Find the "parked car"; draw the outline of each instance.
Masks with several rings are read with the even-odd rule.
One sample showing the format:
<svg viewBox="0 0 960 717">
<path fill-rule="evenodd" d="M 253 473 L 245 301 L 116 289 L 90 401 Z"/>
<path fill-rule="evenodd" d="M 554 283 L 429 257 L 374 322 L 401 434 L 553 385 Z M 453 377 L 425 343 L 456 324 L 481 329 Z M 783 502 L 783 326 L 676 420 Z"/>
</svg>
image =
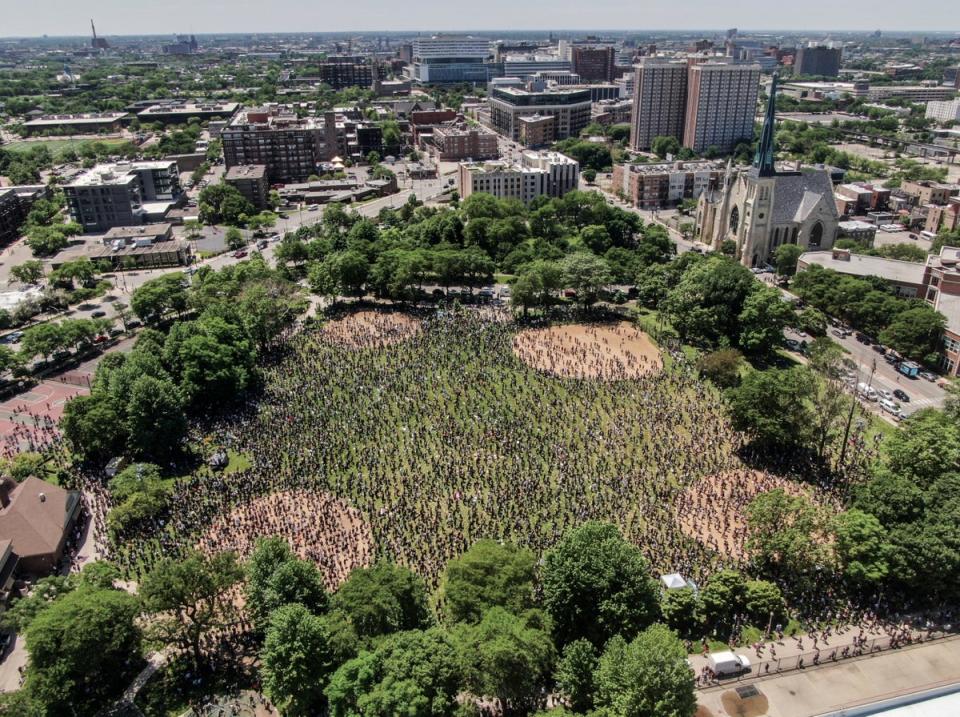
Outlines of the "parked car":
<svg viewBox="0 0 960 717">
<path fill-rule="evenodd" d="M 875 344 L 870 348 L 881 355 L 885 355 L 887 352 L 886 348 L 879 344 Z"/>
<path fill-rule="evenodd" d="M 862 382 L 857 385 L 857 392 L 865 399 L 872 402 L 877 401 L 879 397 L 877 391 L 866 383 Z"/>
<path fill-rule="evenodd" d="M 233 255 L 234 258 L 239 259 L 243 258 L 247 256 L 247 251 L 242 249 L 241 250 L 237 250 Z"/>
<path fill-rule="evenodd" d="M 91 313 L 91 317 L 94 318 L 102 318 L 106 316 L 106 312 L 102 310 L 96 310 Z"/>
<path fill-rule="evenodd" d="M 751 667 L 749 659 L 745 656 L 739 655 L 729 651 L 711 653 L 708 657 L 708 665 L 714 674 L 720 677 L 738 675 L 750 672 Z"/>
<path fill-rule="evenodd" d="M 877 391 L 881 399 L 887 400 L 893 402 L 894 396 L 893 392 L 887 389 L 878 389 Z"/>
<path fill-rule="evenodd" d="M 845 338 L 849 336 L 851 332 L 847 330 L 840 328 L 835 328 L 831 330 L 831 334 L 839 338 Z"/>
<path fill-rule="evenodd" d="M 910 398 L 908 394 L 901 389 L 897 389 L 893 391 L 894 397 L 899 400 L 905 402 L 910 402 Z"/>
<path fill-rule="evenodd" d="M 859 331 L 855 333 L 855 337 L 858 342 L 868 345 L 872 343 L 871 339 L 867 335 Z"/>
<path fill-rule="evenodd" d="M 926 380 L 932 382 L 936 382 L 938 376 L 928 371 L 923 371 L 918 374 Z"/>
<path fill-rule="evenodd" d="M 883 398 L 879 403 L 881 410 L 897 418 L 903 417 L 899 406 L 894 402 Z"/>
</svg>

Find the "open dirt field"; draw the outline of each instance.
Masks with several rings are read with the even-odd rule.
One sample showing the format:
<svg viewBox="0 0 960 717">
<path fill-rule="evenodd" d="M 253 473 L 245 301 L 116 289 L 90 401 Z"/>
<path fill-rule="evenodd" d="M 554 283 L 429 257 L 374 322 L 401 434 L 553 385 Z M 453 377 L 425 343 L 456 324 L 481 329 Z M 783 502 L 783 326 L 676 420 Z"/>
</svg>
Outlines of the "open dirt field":
<svg viewBox="0 0 960 717">
<path fill-rule="evenodd" d="M 234 550 L 244 559 L 251 554 L 259 537 L 282 536 L 298 556 L 315 562 L 323 573 L 328 589 L 333 590 L 342 583 L 353 569 L 369 565 L 373 558 L 372 538 L 369 527 L 359 512 L 342 501 L 321 492 L 292 490 L 275 493 L 252 500 L 219 517 L 211 526 L 198 543 L 198 548 L 207 552 Z"/>
<path fill-rule="evenodd" d="M 350 349 L 380 348 L 406 340 L 420 332 L 421 324 L 417 319 L 408 315 L 396 312 L 359 311 L 329 322 L 322 329 L 322 336 L 333 343 Z"/>
<path fill-rule="evenodd" d="M 746 519 L 746 506 L 759 494 L 780 488 L 790 495 L 801 495 L 813 490 L 789 480 L 760 471 L 744 469 L 708 476 L 688 487 L 678 502 L 678 520 L 683 533 L 729 557 L 739 559 L 745 556 L 748 533 Z"/>
<path fill-rule="evenodd" d="M 514 353 L 525 363 L 538 370 L 563 378 L 594 378 L 608 380 L 634 379 L 661 370 L 662 362 L 659 350 L 647 335 L 625 320 L 617 324 L 595 325 L 571 324 L 523 331 L 516 336 L 513 345 Z"/>
</svg>

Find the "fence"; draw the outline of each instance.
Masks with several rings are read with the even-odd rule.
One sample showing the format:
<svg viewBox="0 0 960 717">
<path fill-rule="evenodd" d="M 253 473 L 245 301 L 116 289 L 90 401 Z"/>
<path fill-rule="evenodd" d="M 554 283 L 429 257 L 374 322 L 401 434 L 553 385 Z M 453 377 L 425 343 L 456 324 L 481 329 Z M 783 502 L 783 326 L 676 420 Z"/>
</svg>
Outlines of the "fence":
<svg viewBox="0 0 960 717">
<path fill-rule="evenodd" d="M 909 640 L 890 636 L 882 636 L 869 639 L 859 643 L 846 643 L 839 645 L 826 645 L 820 649 L 783 657 L 754 662 L 752 658 L 750 670 L 734 677 L 704 679 L 697 675 L 697 689 L 704 689 L 787 672 L 815 667 L 851 659 L 867 657 L 883 652 L 946 638 L 958 636 L 956 632 L 944 630 L 930 630 L 914 633 Z"/>
</svg>

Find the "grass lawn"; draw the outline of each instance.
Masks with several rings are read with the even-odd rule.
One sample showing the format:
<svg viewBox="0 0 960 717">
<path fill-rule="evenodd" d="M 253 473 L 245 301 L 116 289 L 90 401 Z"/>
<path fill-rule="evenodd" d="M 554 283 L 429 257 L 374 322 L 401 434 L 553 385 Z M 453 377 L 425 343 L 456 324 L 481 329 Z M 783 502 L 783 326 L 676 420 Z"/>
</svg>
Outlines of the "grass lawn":
<svg viewBox="0 0 960 717">
<path fill-rule="evenodd" d="M 5 150 L 16 153 L 25 153 L 36 147 L 46 147 L 56 158 L 67 149 L 79 150 L 82 146 L 96 142 L 101 143 L 111 148 L 120 146 L 129 143 L 129 140 L 112 138 L 92 140 L 88 139 L 55 139 L 31 141 L 19 141 L 4 145 Z"/>
<path fill-rule="evenodd" d="M 237 452 L 232 449 L 228 449 L 228 463 L 223 473 L 227 475 L 252 467 L 252 460 L 246 454 Z"/>
</svg>

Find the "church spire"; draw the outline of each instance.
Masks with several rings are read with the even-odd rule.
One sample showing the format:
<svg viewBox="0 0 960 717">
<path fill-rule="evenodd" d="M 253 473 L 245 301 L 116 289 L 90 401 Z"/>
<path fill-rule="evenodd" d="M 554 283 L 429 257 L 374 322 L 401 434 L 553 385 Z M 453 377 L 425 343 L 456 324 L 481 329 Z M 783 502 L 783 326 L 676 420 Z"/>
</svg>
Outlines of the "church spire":
<svg viewBox="0 0 960 717">
<path fill-rule="evenodd" d="M 774 153 L 775 111 L 777 83 L 778 75 L 774 73 L 772 79 L 771 88 L 763 127 L 759 144 L 753 165 L 758 171 L 759 176 L 764 177 L 775 176 Z"/>
</svg>

